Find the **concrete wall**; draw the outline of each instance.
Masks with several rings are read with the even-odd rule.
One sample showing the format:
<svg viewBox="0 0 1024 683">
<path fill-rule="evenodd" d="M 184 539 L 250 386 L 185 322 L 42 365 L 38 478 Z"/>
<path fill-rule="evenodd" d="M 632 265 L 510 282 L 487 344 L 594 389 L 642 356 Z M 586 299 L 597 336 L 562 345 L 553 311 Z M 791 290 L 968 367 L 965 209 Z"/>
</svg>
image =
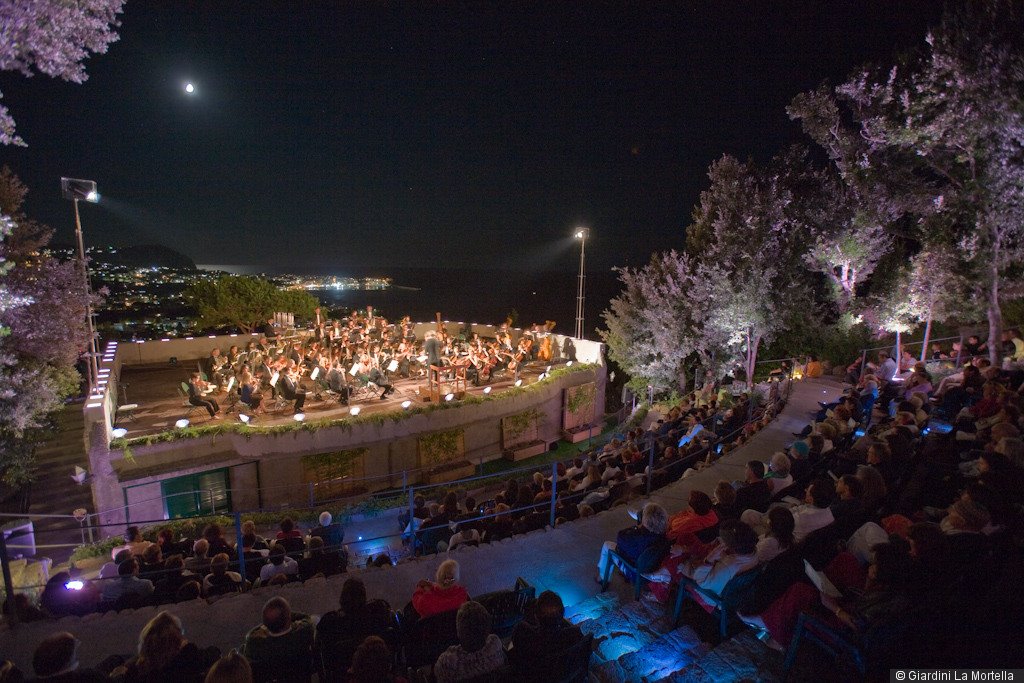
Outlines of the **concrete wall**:
<svg viewBox="0 0 1024 683">
<path fill-rule="evenodd" d="M 564 389 L 591 381 L 596 382 L 595 415 L 604 415 L 605 368 L 601 366 L 555 379 L 528 393 L 497 397 L 491 401 L 414 415 L 404 419 L 270 435 L 229 434 L 155 444 L 132 449 L 132 460 L 125 459 L 122 451 L 109 451 L 105 442 L 92 449 L 94 503 L 97 510 L 108 510 L 101 522 L 108 524 L 122 524 L 128 516 L 124 509 L 125 488 L 130 486 L 131 519 L 139 519 L 156 511 L 135 502 L 145 497 L 159 497 L 160 480 L 230 466 L 232 503 L 235 510 L 272 509 L 310 505 L 309 499 L 320 500 L 324 497 L 303 480 L 302 456 L 366 447 L 363 463 L 363 486 L 372 491 L 420 482 L 423 476 L 418 459 L 417 439 L 425 434 L 457 428 L 464 430 L 466 458 L 476 465 L 501 456 L 501 418 L 536 408 L 543 416 L 539 425 L 539 438 L 551 444 L 561 437 Z M 159 519 L 164 511 L 160 502 L 159 511 Z"/>
</svg>

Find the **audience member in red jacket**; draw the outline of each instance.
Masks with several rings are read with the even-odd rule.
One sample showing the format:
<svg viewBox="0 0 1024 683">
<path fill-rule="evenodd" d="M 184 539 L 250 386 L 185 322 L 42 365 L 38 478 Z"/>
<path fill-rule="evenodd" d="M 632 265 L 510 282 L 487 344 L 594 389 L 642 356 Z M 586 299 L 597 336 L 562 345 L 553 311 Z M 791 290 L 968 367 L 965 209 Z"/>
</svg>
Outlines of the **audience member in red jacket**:
<svg viewBox="0 0 1024 683">
<path fill-rule="evenodd" d="M 434 582 L 424 579 L 418 583 L 412 599 L 413 606 L 421 619 L 440 613 L 458 609 L 461 605 L 470 599 L 465 588 L 458 584 L 459 578 L 459 564 L 454 560 L 446 560 L 440 564 L 437 570 Z"/>
</svg>

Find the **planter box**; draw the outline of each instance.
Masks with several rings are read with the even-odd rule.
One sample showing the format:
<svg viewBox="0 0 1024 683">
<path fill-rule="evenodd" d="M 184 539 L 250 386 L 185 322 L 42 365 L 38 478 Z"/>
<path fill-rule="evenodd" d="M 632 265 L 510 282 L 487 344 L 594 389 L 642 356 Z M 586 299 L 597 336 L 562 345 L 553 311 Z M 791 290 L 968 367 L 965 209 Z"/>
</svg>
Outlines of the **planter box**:
<svg viewBox="0 0 1024 683">
<path fill-rule="evenodd" d="M 602 432 L 599 426 L 582 426 L 567 430 L 563 430 L 563 439 L 570 443 L 578 443 L 598 435 Z"/>
<path fill-rule="evenodd" d="M 504 458 L 511 461 L 517 461 L 543 454 L 547 452 L 547 443 L 541 440 L 536 440 L 523 444 L 519 444 L 511 448 L 505 450 L 503 454 Z"/>
<path fill-rule="evenodd" d="M 474 464 L 468 461 L 458 461 L 444 466 L 444 467 L 423 473 L 423 483 L 428 484 L 445 482 L 472 476 L 476 473 L 476 468 Z"/>
</svg>

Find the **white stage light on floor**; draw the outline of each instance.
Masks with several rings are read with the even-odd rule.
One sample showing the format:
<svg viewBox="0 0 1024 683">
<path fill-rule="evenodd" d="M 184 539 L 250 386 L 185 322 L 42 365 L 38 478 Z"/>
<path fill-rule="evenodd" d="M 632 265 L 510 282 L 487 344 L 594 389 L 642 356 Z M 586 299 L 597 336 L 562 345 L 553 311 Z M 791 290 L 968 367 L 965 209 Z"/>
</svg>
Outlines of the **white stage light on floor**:
<svg viewBox="0 0 1024 683">
<path fill-rule="evenodd" d="M 297 422 L 300 422 L 304 421 L 305 417 L 304 413 L 297 413 L 293 415 L 293 419 Z"/>
<path fill-rule="evenodd" d="M 519 387 L 522 385 L 523 381 L 522 379 L 518 379 L 514 384 L 515 387 Z"/>
<path fill-rule="evenodd" d="M 484 388 L 483 393 L 486 394 L 490 394 L 492 390 L 492 387 L 488 386 Z"/>
<path fill-rule="evenodd" d="M 542 381 L 547 377 L 547 373 L 541 373 L 538 377 L 538 382 L 541 381 Z"/>
<path fill-rule="evenodd" d="M 188 419 L 183 418 L 175 421 L 175 428 L 183 429 L 189 426 L 190 422 Z"/>
<path fill-rule="evenodd" d="M 572 360 L 570 360 L 566 362 L 566 367 L 570 367 L 573 365 L 573 361 Z"/>
<path fill-rule="evenodd" d="M 448 393 L 445 397 L 445 401 L 448 402 L 452 401 L 455 398 L 454 393 Z"/>
<path fill-rule="evenodd" d="M 406 400 L 401 403 L 401 407 L 406 410 L 410 408 L 412 404 L 411 400 Z"/>
<path fill-rule="evenodd" d="M 547 365 L 546 372 L 549 373 L 550 373 L 552 369 L 552 367 L 550 364 L 548 367 Z"/>
<path fill-rule="evenodd" d="M 355 416 L 359 415 L 361 408 L 358 406 L 352 406 L 349 411 L 351 416 Z"/>
<path fill-rule="evenodd" d="M 112 434 L 114 438 L 122 438 L 127 435 L 128 430 L 124 428 L 116 428 L 112 430 Z"/>
<path fill-rule="evenodd" d="M 242 414 L 239 415 L 239 420 L 243 423 L 247 424 L 249 423 L 251 418 L 248 415 Z"/>
</svg>

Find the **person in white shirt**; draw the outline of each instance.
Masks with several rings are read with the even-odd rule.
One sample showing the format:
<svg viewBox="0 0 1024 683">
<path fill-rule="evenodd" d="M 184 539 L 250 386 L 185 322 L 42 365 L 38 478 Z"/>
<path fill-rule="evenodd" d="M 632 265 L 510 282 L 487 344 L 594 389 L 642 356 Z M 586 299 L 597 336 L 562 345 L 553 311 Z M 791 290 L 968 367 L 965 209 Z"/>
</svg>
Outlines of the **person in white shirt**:
<svg viewBox="0 0 1024 683">
<path fill-rule="evenodd" d="M 682 573 L 697 583 L 701 587 L 720 596 L 725 588 L 732 578 L 757 564 L 756 552 L 757 536 L 749 526 L 740 521 L 728 520 L 722 523 L 717 543 L 703 560 L 682 565 Z M 699 602 L 706 603 L 706 599 L 700 593 L 694 596 Z"/>
<path fill-rule="evenodd" d="M 572 466 L 567 469 L 565 473 L 565 477 L 570 479 L 579 474 L 585 472 L 584 463 L 581 458 L 576 458 L 573 462 Z"/>
<path fill-rule="evenodd" d="M 285 549 L 281 544 L 275 544 L 271 549 L 269 555 L 269 562 L 261 568 L 260 575 L 260 582 L 265 585 L 276 576 L 280 574 L 293 575 L 298 573 L 298 563 L 293 559 L 287 556 Z"/>
<path fill-rule="evenodd" d="M 765 478 L 771 489 L 773 496 L 793 483 L 793 478 L 790 472 L 791 466 L 791 462 L 785 454 L 781 452 L 777 452 L 772 455 L 769 464 L 769 472 Z"/>
<path fill-rule="evenodd" d="M 601 476 L 601 480 L 603 484 L 607 484 L 611 480 L 622 472 L 619 460 L 614 460 L 608 464 Z"/>
<path fill-rule="evenodd" d="M 832 480 L 825 478 L 817 478 L 809 485 L 806 491 L 804 504 L 796 507 L 792 511 L 794 519 L 794 540 L 798 543 L 804 539 L 811 532 L 829 525 L 835 520 L 830 507 L 835 497 L 835 488 Z"/>
<path fill-rule="evenodd" d="M 769 510 L 766 516 L 766 522 L 767 528 L 766 532 L 757 543 L 755 555 L 759 564 L 765 563 L 773 559 L 792 546 L 794 541 L 793 535 L 795 522 L 793 515 L 789 508 L 782 506 L 775 506 Z"/>
</svg>

